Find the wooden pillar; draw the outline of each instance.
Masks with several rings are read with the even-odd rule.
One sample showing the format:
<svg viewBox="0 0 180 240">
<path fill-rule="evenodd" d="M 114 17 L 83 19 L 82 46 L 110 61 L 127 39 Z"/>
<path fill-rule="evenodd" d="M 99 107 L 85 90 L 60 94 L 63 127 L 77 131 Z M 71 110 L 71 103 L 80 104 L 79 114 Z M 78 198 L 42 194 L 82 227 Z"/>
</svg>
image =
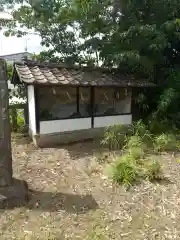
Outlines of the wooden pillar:
<svg viewBox="0 0 180 240">
<path fill-rule="evenodd" d="M 94 87 L 91 87 L 91 128 L 94 128 L 94 111 L 95 97 L 95 91 Z"/>
</svg>

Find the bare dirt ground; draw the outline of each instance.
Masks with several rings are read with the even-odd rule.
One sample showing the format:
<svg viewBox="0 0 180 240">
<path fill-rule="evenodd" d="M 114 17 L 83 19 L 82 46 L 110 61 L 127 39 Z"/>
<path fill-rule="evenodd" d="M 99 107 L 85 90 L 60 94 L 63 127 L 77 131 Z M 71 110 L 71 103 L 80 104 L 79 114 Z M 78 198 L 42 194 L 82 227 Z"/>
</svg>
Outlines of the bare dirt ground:
<svg viewBox="0 0 180 240">
<path fill-rule="evenodd" d="M 161 157 L 161 162 L 164 174 L 168 180 L 157 183 L 144 182 L 131 188 L 128 192 L 123 187 L 114 185 L 104 176 L 103 169 L 103 165 L 98 164 L 96 160 L 97 156 L 103 152 L 107 152 L 107 150 L 101 148 L 97 143 L 87 142 L 47 149 L 38 149 L 21 136 L 13 138 L 13 158 L 14 176 L 21 179 L 26 180 L 29 186 L 30 202 L 25 206 L 10 210 L 5 210 L 0 212 L 0 240 L 9 240 L 13 239 L 20 240 L 34 240 L 38 239 L 43 240 L 61 240 L 68 239 L 99 240 L 110 239 L 135 240 L 156 239 L 160 240 L 167 239 L 180 239 L 180 166 L 179 157 L 171 154 L 163 154 Z"/>
</svg>

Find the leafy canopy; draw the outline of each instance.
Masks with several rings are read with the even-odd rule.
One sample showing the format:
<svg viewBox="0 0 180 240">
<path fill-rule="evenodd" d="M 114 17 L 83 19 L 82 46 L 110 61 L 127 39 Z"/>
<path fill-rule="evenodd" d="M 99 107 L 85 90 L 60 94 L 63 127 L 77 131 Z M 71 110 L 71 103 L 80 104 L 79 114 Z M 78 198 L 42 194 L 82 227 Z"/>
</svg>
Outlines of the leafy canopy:
<svg viewBox="0 0 180 240">
<path fill-rule="evenodd" d="M 13 16 L 15 21 L 9 22 L 9 29 L 5 35 L 15 34 L 19 36 L 25 34 L 22 30 L 23 26 L 27 29 L 33 29 L 42 37 L 42 44 L 49 49 L 38 56 L 40 60 L 60 61 L 71 64 L 101 65 L 107 67 L 117 67 L 124 71 L 142 76 L 148 78 L 158 84 L 162 84 L 163 88 L 160 92 L 160 98 L 155 96 L 154 100 L 159 105 L 154 117 L 164 117 L 168 112 L 170 119 L 179 108 L 180 85 L 179 80 L 180 46 L 180 1 L 178 0 L 69 0 L 32 0 L 28 1 L 18 0 L 1 0 L 1 6 L 5 6 L 9 3 L 11 7 L 18 3 L 19 8 L 13 11 Z M 147 102 L 149 105 L 149 98 Z"/>
</svg>

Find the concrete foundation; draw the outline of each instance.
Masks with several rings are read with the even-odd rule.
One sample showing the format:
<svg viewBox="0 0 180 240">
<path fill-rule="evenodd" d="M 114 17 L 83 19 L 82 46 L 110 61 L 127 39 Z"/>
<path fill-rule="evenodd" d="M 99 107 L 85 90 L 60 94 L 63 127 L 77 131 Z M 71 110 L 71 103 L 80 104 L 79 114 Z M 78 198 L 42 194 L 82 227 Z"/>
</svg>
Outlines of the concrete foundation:
<svg viewBox="0 0 180 240">
<path fill-rule="evenodd" d="M 32 138 L 35 145 L 35 146 L 42 147 L 51 147 L 62 144 L 71 143 L 86 140 L 102 138 L 104 133 L 105 128 L 93 128 L 95 129 L 80 130 L 76 131 L 64 132 L 51 134 L 37 135 L 33 136 Z"/>
</svg>

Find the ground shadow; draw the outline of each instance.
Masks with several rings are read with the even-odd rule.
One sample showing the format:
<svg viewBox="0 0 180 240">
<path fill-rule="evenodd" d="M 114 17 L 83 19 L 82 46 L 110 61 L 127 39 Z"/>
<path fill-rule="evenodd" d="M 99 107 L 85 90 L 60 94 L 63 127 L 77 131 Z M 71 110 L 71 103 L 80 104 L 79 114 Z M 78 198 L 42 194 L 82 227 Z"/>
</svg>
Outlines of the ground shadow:
<svg viewBox="0 0 180 240">
<path fill-rule="evenodd" d="M 62 148 L 66 150 L 67 150 L 69 155 L 72 160 L 75 160 L 79 158 L 89 157 L 95 155 L 100 155 L 106 151 L 109 152 L 109 150 L 101 145 L 99 140 L 95 141 L 91 140 L 87 140 L 83 142 L 79 142 L 68 144 L 67 144 L 56 146 L 56 148 L 60 149 Z"/>
<path fill-rule="evenodd" d="M 152 181 L 152 183 L 163 185 L 175 184 L 174 183 L 174 182 L 168 178 L 163 176 L 159 178 Z"/>
<path fill-rule="evenodd" d="M 29 190 L 29 194 L 27 207 L 32 210 L 43 211 L 55 212 L 61 210 L 63 210 L 70 213 L 75 213 L 82 214 L 89 211 L 90 210 L 97 209 L 98 205 L 94 198 L 90 195 L 81 195 L 62 193 L 42 192 Z"/>
</svg>

